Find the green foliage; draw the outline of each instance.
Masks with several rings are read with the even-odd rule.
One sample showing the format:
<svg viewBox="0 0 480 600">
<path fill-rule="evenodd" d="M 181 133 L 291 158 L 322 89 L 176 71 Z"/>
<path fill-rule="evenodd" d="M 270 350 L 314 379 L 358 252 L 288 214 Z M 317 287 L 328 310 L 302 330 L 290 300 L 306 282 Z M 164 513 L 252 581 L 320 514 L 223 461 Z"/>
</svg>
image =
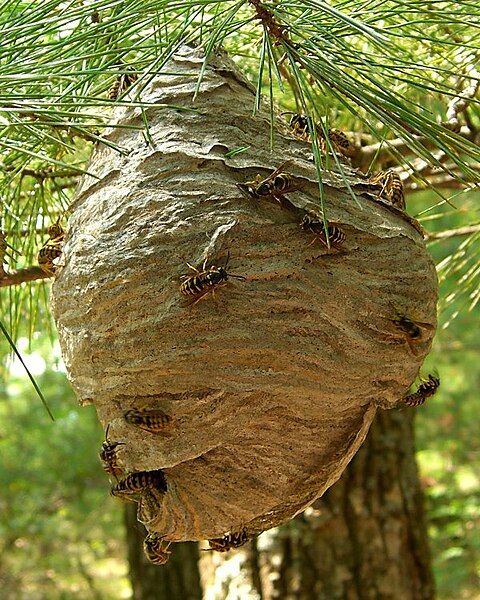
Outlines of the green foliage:
<svg viewBox="0 0 480 600">
<path fill-rule="evenodd" d="M 439 318 L 442 327 L 446 329 L 459 314 L 472 311 L 477 307 L 480 296 L 480 227 L 475 231 L 466 235 L 434 240 L 429 243 L 429 250 L 432 254 L 436 263 L 440 286 L 439 299 Z M 420 211 L 420 207 L 424 198 L 432 197 L 427 192 L 417 196 L 414 202 L 410 202 L 411 208 L 416 207 L 423 216 L 419 217 L 432 235 L 444 231 L 457 231 L 473 223 L 478 223 L 480 214 L 478 207 L 478 192 L 467 191 L 462 194 L 461 202 L 455 202 L 456 209 L 445 203 L 435 207 L 434 211 Z"/>
<path fill-rule="evenodd" d="M 0 512 L 0 579 L 2 583 L 2 597 L 9 598 L 23 597 L 53 599 L 60 598 L 93 598 L 95 589 L 110 597 L 120 598 L 127 589 L 121 516 L 121 505 L 108 496 L 109 485 L 95 451 L 101 444 L 102 436 L 93 407 L 79 409 L 63 373 L 52 369 L 53 365 L 47 363 L 48 370 L 37 379 L 56 415 L 55 423 L 46 419 L 44 411 L 26 377 L 11 377 L 1 393 L 2 399 L 0 406 L 2 429 L 0 452 L 2 458 Z M 35 357 L 49 356 L 48 342 L 44 339 L 34 343 Z M 115 573 L 115 581 L 110 580 Z"/>
<path fill-rule="evenodd" d="M 53 414 L 52 414 L 44 397 L 42 392 L 38 386 L 23 358 L 7 330 L 0 320 L 0 329 L 5 337 L 11 348 L 14 356 L 18 359 L 24 368 L 33 386 L 44 406 L 51 419 L 54 420 Z"/>
</svg>

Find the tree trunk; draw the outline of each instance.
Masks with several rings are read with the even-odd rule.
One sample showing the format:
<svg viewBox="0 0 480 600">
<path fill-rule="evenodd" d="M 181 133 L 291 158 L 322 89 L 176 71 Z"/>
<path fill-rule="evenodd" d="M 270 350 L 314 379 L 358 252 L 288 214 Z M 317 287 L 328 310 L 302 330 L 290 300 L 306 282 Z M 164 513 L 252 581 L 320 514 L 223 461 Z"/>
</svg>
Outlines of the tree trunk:
<svg viewBox="0 0 480 600">
<path fill-rule="evenodd" d="M 137 521 L 136 508 L 132 502 L 125 507 L 124 515 L 126 530 L 127 547 L 130 570 L 130 579 L 132 587 L 134 600 L 202 600 L 202 593 L 198 566 L 199 552 L 197 543 L 191 542 L 176 544 L 175 551 L 166 565 L 156 566 L 148 562 L 143 552 L 143 541 L 147 533 L 144 527 Z"/>
<path fill-rule="evenodd" d="M 202 571 L 209 576 L 207 562 L 214 562 L 217 566 L 225 560 L 241 560 L 242 566 L 240 576 L 226 569 L 216 570 L 213 579 L 204 577 L 206 600 L 224 600 L 228 592 L 228 599 L 291 600 L 378 600 L 431 600 L 434 595 L 422 494 L 414 454 L 413 415 L 411 411 L 392 411 L 378 415 L 365 443 L 340 480 L 324 496 L 288 525 L 264 534 L 249 546 L 225 557 L 206 554 L 202 561 Z"/>
</svg>

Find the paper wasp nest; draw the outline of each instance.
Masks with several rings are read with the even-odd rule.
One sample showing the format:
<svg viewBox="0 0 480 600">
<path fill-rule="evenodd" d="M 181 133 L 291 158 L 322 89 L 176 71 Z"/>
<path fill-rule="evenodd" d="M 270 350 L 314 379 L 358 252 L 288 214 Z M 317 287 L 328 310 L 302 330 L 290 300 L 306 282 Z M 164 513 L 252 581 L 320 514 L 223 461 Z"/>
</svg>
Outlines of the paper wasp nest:
<svg viewBox="0 0 480 600">
<path fill-rule="evenodd" d="M 123 443 L 117 452 L 125 473 L 163 469 L 168 488 L 157 511 L 143 505 L 143 518 L 149 528 L 173 541 L 210 539 L 243 528 L 252 535 L 290 519 L 334 484 L 362 442 L 378 407 L 393 407 L 406 394 L 430 348 L 436 324 L 437 274 L 422 237 L 408 220 L 386 208 L 351 169 L 349 180 L 357 199 L 353 199 L 339 173 L 324 172 L 326 216 L 340 227 L 347 239 L 337 248 L 328 249 L 300 226 L 303 208 L 319 210 L 318 183 L 308 144 L 296 139 L 279 123 L 271 151 L 268 111 L 252 116 L 254 93 L 225 55 L 217 55 L 208 63 L 196 102 L 192 100 L 203 59 L 200 49 L 182 48 L 142 93 L 142 101 L 158 103 L 146 109 L 150 140 L 141 131 L 143 120 L 140 108 L 117 108 L 118 123 L 134 127 L 112 128 L 105 137 L 131 152 L 122 155 L 104 144 L 95 149 L 86 176 L 76 193 L 61 266 L 53 288 L 54 312 L 70 380 L 82 404 L 94 403 L 110 440 Z M 246 280 L 230 279 L 196 303 L 179 293 L 182 275 L 195 276 L 187 263 L 199 269 L 225 265 L 229 254 L 228 272 L 245 276 Z M 287 160 L 284 170 L 292 176 L 298 190 L 286 195 L 293 209 L 271 198 L 247 198 L 235 184 L 265 177 Z M 149 433 L 125 421 L 124 412 L 134 408 L 159 408 L 173 419 L 163 433 Z M 420 334 L 413 341 L 397 322 L 404 316 L 420 325 Z"/>
</svg>

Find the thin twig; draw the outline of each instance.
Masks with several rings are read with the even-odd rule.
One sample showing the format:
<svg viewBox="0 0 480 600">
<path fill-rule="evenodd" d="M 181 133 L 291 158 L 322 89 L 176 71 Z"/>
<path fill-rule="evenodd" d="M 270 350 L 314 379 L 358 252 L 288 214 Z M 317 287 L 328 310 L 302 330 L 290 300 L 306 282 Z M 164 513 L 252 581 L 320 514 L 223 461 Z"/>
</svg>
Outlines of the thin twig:
<svg viewBox="0 0 480 600">
<path fill-rule="evenodd" d="M 415 155 L 416 151 L 402 138 L 397 138 L 390 140 L 386 140 L 361 147 L 357 145 L 357 150 L 352 159 L 353 166 L 363 171 L 366 171 L 374 158 L 379 168 L 382 168 L 382 163 L 389 159 L 394 158 L 394 153 L 403 156 Z M 467 140 L 473 141 L 476 134 L 469 127 L 464 126 L 456 133 Z M 419 136 L 414 136 L 417 141 L 420 142 L 425 149 L 431 150 L 436 148 L 435 144 L 429 139 Z"/>
<path fill-rule="evenodd" d="M 444 231 L 438 232 L 434 232 L 428 233 L 426 237 L 427 241 L 443 239 L 448 239 L 454 237 L 468 235 L 475 233 L 480 232 L 480 224 L 475 224 L 477 225 L 466 226 Z"/>
<path fill-rule="evenodd" d="M 250 4 L 252 4 L 255 9 L 257 14 L 256 18 L 260 20 L 270 36 L 274 39 L 274 44 L 278 44 L 285 43 L 292 47 L 296 46 L 290 39 L 287 33 L 287 30 L 277 23 L 272 12 L 268 9 L 258 0 L 249 0 Z"/>
<path fill-rule="evenodd" d="M 19 173 L 21 177 L 30 176 L 38 180 L 42 181 L 46 179 L 63 178 L 79 177 L 83 172 L 76 170 L 64 170 L 54 171 L 47 167 L 48 168 L 38 170 L 26 168 L 21 170 Z M 8 168 L 5 170 L 13 170 Z"/>
<path fill-rule="evenodd" d="M 469 188 L 464 181 L 455 179 L 449 176 L 445 177 L 436 179 L 435 180 L 429 179 L 429 186 L 412 181 L 407 182 L 404 186 L 404 190 L 409 193 L 422 192 L 433 187 L 436 190 L 444 189 L 449 190 L 464 190 Z"/>
<path fill-rule="evenodd" d="M 480 88 L 480 72 L 476 70 L 472 65 L 468 71 L 468 75 L 471 79 L 470 84 L 457 96 L 452 99 L 448 106 L 446 115 L 447 119 L 442 125 L 455 132 L 459 132 L 461 128 L 458 118 L 458 115 L 466 110 Z"/>
<path fill-rule="evenodd" d="M 433 165 L 429 162 L 421 158 L 418 158 L 411 161 L 411 167 L 403 170 L 403 175 L 402 179 L 404 183 L 409 179 L 415 177 L 422 176 L 426 176 L 433 173 L 431 172 L 435 169 L 437 169 L 437 165 Z M 442 151 L 437 152 L 432 154 L 435 158 L 438 163 L 443 164 L 450 158 L 446 153 Z M 453 180 L 453 172 L 451 175 Z"/>
<path fill-rule="evenodd" d="M 40 122 L 40 124 L 44 124 L 57 129 L 64 130 L 69 137 L 77 137 L 92 142 L 97 142 L 101 132 L 96 129 L 92 132 L 90 132 L 82 126 L 72 124 L 68 124 L 60 122 L 51 117 L 44 112 L 37 113 L 35 110 L 29 111 L 25 111 L 23 105 L 11 104 L 7 104 L 0 107 L 0 109 L 8 108 L 13 111 L 19 112 L 24 116 L 33 121 Z"/>
<path fill-rule="evenodd" d="M 32 266 L 24 269 L 20 269 L 16 271 L 0 273 L 0 287 L 5 287 L 14 285 L 18 285 L 25 282 L 33 281 L 52 277 L 52 275 L 48 274 L 38 266 Z"/>
<path fill-rule="evenodd" d="M 35 235 L 44 235 L 48 234 L 48 227 L 42 227 L 44 228 L 27 229 L 15 230 L 11 230 L 7 232 L 7 237 L 27 237 Z M 51 217 L 51 223 L 55 222 L 55 218 Z M 64 214 L 56 216 L 59 218 Z"/>
<path fill-rule="evenodd" d="M 387 159 L 393 157 L 393 151 L 404 156 L 414 152 L 401 137 L 396 139 L 386 140 L 361 147 L 357 147 L 357 151 L 352 160 L 353 166 L 365 171 L 370 165 L 373 159 L 376 158 L 377 164 L 381 164 Z M 433 149 L 433 143 L 429 146 Z"/>
</svg>

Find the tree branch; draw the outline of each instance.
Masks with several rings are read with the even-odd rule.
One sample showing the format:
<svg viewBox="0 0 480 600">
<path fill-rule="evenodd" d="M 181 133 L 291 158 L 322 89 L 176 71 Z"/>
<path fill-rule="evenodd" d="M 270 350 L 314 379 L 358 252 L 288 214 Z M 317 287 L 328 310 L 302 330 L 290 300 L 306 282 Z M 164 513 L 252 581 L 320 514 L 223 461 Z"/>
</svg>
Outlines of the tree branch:
<svg viewBox="0 0 480 600">
<path fill-rule="evenodd" d="M 78 137 L 93 143 L 99 141 L 100 131 L 97 129 L 91 132 L 83 126 L 70 123 L 60 122 L 46 113 L 44 109 L 38 113 L 35 109 L 26 111 L 24 105 L 20 105 L 13 103 L 0 106 L 0 110 L 7 109 L 21 114 L 40 125 L 46 125 L 61 130 L 65 131 L 68 136 L 73 137 Z"/>
<path fill-rule="evenodd" d="M 38 180 L 42 181 L 46 179 L 65 178 L 79 177 L 82 173 L 82 170 L 62 170 L 54 171 L 52 168 L 48 167 L 44 169 L 32 169 L 26 168 L 19 172 L 21 177 L 30 176 Z M 14 170 L 11 168 L 7 167 L 5 171 Z"/>
<path fill-rule="evenodd" d="M 470 83 L 462 93 L 452 99 L 448 106 L 446 115 L 447 119 L 442 125 L 455 132 L 459 132 L 461 128 L 458 118 L 459 114 L 467 109 L 471 101 L 475 96 L 480 88 L 480 72 L 476 70 L 472 65 L 468 71 L 468 75 L 471 79 Z"/>
<path fill-rule="evenodd" d="M 448 105 L 446 115 L 446 120 L 441 123 L 442 126 L 470 140 L 475 140 L 477 133 L 477 128 L 473 126 L 471 120 L 467 121 L 468 126 L 462 127 L 458 119 L 459 114 L 466 111 L 469 105 L 480 89 L 480 73 L 472 66 L 469 70 L 470 83 L 465 90 L 453 98 Z M 384 141 L 361 147 L 357 146 L 357 151 L 353 159 L 354 166 L 362 170 L 367 170 L 374 157 L 380 163 L 386 159 L 395 151 L 403 156 L 415 153 L 401 137 L 393 140 Z M 418 141 L 421 142 L 426 149 L 435 149 L 434 144 L 429 140 L 420 136 L 415 136 Z"/>
<path fill-rule="evenodd" d="M 416 151 L 410 147 L 402 137 L 390 140 L 386 140 L 361 147 L 357 146 L 357 151 L 352 160 L 353 166 L 363 171 L 367 170 L 374 158 L 380 166 L 389 158 L 394 158 L 393 151 L 403 156 L 415 155 Z M 464 126 L 459 129 L 458 134 L 466 139 L 473 141 L 476 133 L 468 127 Z M 421 143 L 427 149 L 431 150 L 437 148 L 432 141 L 420 136 L 415 136 L 416 140 Z"/>
<path fill-rule="evenodd" d="M 278 24 L 274 17 L 273 13 L 268 9 L 258 0 L 249 0 L 250 4 L 255 8 L 257 14 L 256 19 L 260 20 L 270 36 L 274 39 L 274 44 L 286 43 L 295 48 L 295 44 L 290 39 L 285 28 Z"/>
<path fill-rule="evenodd" d="M 463 190 L 467 189 L 466 183 L 461 180 L 446 176 L 446 177 L 433 179 L 429 178 L 429 186 L 411 181 L 407 182 L 404 186 L 404 191 L 409 193 L 422 192 L 428 189 L 434 188 L 436 190 L 444 189 L 449 190 L 454 190 L 456 189 Z"/>
<path fill-rule="evenodd" d="M 404 176 L 402 179 L 404 183 L 414 177 L 430 175 L 435 169 L 439 169 L 437 165 L 433 165 L 422 158 L 418 158 L 411 161 L 412 167 L 403 170 Z M 439 151 L 432 154 L 438 162 L 438 163 L 443 164 L 448 160 L 449 156 L 443 151 Z M 445 176 L 446 169 L 437 173 Z M 453 173 L 451 173 L 452 177 L 453 180 Z"/>
<path fill-rule="evenodd" d="M 40 266 L 34 266 L 10 272 L 0 272 L 0 287 L 5 287 L 14 285 L 18 285 L 22 283 L 42 279 L 51 278 L 53 275 L 46 273 Z"/>
<path fill-rule="evenodd" d="M 468 235 L 475 233 L 480 232 L 480 224 L 475 224 L 475 225 L 460 227 L 455 229 L 442 231 L 440 232 L 428 233 L 426 239 L 428 241 L 444 239 L 448 239 L 454 237 Z"/>
</svg>

